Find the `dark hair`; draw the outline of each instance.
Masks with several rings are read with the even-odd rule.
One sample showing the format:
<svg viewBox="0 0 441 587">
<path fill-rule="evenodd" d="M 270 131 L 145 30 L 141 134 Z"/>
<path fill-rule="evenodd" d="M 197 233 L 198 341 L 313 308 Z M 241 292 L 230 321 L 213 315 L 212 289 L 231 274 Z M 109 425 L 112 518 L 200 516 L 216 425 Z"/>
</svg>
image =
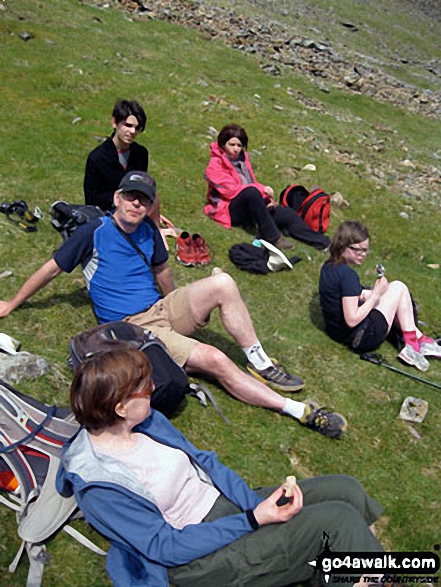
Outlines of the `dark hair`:
<svg viewBox="0 0 441 587">
<path fill-rule="evenodd" d="M 355 221 L 345 221 L 340 224 L 335 233 L 329 248 L 330 256 L 330 260 L 336 264 L 342 263 L 342 253 L 348 246 L 360 243 L 370 238 L 367 228 Z"/>
<path fill-rule="evenodd" d="M 226 143 L 232 138 L 238 138 L 241 142 L 244 150 L 248 149 L 247 148 L 248 142 L 248 137 L 245 130 L 243 128 L 236 124 L 231 123 L 223 127 L 218 136 L 217 140 L 218 146 L 222 149 L 224 149 Z"/>
<path fill-rule="evenodd" d="M 146 115 L 143 109 L 139 104 L 139 103 L 133 100 L 131 101 L 123 99 L 117 101 L 112 112 L 112 116 L 117 124 L 125 120 L 130 116 L 135 116 L 138 122 L 139 128 L 139 132 L 143 132 L 145 128 L 146 124 Z"/>
<path fill-rule="evenodd" d="M 115 342 L 113 347 L 95 354 L 85 360 L 75 371 L 70 393 L 71 408 L 78 422 L 88 430 L 106 428 L 122 419 L 115 411 L 117 404 L 126 400 L 142 386 L 148 387 L 151 378 L 152 368 L 150 361 L 143 353 L 128 343 Z"/>
</svg>

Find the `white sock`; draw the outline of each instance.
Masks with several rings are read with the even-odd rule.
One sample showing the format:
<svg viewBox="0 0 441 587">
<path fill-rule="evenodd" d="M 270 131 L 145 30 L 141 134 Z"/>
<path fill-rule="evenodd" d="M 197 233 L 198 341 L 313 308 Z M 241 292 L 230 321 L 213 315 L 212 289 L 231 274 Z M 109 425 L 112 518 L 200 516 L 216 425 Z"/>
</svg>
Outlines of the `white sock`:
<svg viewBox="0 0 441 587">
<path fill-rule="evenodd" d="M 265 352 L 260 342 L 257 340 L 252 346 L 246 347 L 242 349 L 246 355 L 249 362 L 255 367 L 260 370 L 266 369 L 274 364 L 272 362 Z"/>
<path fill-rule="evenodd" d="M 282 412 L 291 416 L 299 420 L 304 414 L 306 406 L 303 402 L 296 401 L 289 398 L 285 398 L 285 403 L 282 409 Z"/>
</svg>

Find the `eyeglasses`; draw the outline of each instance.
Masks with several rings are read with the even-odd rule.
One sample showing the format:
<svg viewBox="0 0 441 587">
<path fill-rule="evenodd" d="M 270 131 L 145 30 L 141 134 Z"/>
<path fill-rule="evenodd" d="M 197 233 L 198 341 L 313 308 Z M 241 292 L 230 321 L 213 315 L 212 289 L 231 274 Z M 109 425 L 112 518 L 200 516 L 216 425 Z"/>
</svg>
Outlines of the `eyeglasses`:
<svg viewBox="0 0 441 587">
<path fill-rule="evenodd" d="M 148 386 L 140 390 L 134 392 L 126 399 L 129 400 L 133 398 L 141 398 L 150 397 L 153 392 L 155 388 L 154 382 L 150 378 Z"/>
<path fill-rule="evenodd" d="M 151 202 L 151 200 L 139 192 L 125 192 L 119 191 L 119 193 L 120 197 L 126 201 L 130 202 L 134 202 L 136 199 L 142 207 L 146 207 L 150 206 Z"/>
<path fill-rule="evenodd" d="M 369 248 L 365 248 L 357 247 L 353 245 L 349 245 L 349 247 L 348 248 L 355 252 L 357 254 L 362 254 L 366 255 L 369 254 Z"/>
</svg>

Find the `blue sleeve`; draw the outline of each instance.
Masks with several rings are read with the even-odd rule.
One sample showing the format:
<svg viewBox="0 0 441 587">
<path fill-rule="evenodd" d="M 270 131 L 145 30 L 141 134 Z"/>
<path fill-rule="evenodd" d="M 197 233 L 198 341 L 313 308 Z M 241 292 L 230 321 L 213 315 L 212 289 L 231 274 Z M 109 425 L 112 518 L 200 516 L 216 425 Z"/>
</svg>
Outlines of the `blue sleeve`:
<svg viewBox="0 0 441 587">
<path fill-rule="evenodd" d="M 103 223 L 99 217 L 79 227 L 59 248 L 54 255 L 54 259 L 58 266 L 65 272 L 70 273 L 80 264 L 84 265 L 92 257 L 93 249 L 94 231 Z"/>
<path fill-rule="evenodd" d="M 247 534 L 253 531 L 245 513 L 232 515 L 210 522 L 188 525 L 180 531 L 166 522 L 157 507 L 133 493 L 130 497 L 115 487 L 91 485 L 87 490 L 76 495 L 78 504 L 89 523 L 110 540 L 126 549 L 134 548 L 152 562 L 166 566 L 174 566 L 185 564 L 214 552 Z"/>
</svg>

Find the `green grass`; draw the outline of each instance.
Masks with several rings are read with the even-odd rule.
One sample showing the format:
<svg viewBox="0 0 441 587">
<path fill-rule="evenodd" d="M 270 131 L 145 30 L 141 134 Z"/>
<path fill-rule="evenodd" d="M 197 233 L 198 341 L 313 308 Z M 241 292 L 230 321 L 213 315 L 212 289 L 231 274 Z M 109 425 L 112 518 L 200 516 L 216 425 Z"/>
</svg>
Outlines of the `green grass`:
<svg viewBox="0 0 441 587">
<path fill-rule="evenodd" d="M 42 3 L 35 0 L 21 0 L 0 13 L 0 61 L 3 77 L 0 106 L 3 134 L 0 146 L 0 201 L 26 200 L 31 208 L 37 205 L 47 214 L 36 234 L 24 234 L 0 215 L 1 271 L 10 269 L 12 276 L 0 280 L 0 300 L 9 297 L 61 242 L 48 220 L 48 206 L 56 199 L 82 203 L 82 182 L 86 155 L 110 129 L 110 111 L 117 97 L 135 98 L 145 107 L 148 117 L 147 130 L 138 139 L 150 149 L 150 170 L 158 182 L 163 213 L 185 230 L 202 232 L 211 247 L 216 264 L 236 278 L 268 353 L 305 378 L 308 385 L 298 398 L 313 397 L 348 416 L 349 435 L 335 443 L 277 414 L 241 404 L 210 384 L 232 427 L 228 429 L 212 409 L 205 410 L 192 400 L 174 422 L 197 446 L 213 449 L 253 486 L 281 481 L 289 472 L 302 476 L 342 472 L 355 475 L 386 508 L 380 536 L 390 550 L 431 550 L 440 539 L 441 505 L 439 496 L 440 392 L 361 360 L 327 338 L 321 329 L 316 297 L 319 271 L 325 256 L 299 243 L 293 251 L 304 259 L 292 271 L 260 277 L 238 271 L 227 258 L 230 245 L 250 239 L 242 230 L 225 231 L 202 215 L 206 189 L 202 174 L 208 159 L 208 126 L 220 127 L 235 120 L 248 130 L 251 156 L 258 177 L 279 191 L 288 183 L 319 184 L 329 192 L 339 191 L 350 201 L 350 209 L 333 211 L 330 234 L 343 219 L 363 219 L 372 233 L 372 253 L 361 270 L 362 282 L 372 284 L 376 260 L 385 263 L 388 277 L 408 282 L 418 303 L 421 317 L 437 335 L 441 330 L 439 306 L 440 273 L 426 265 L 441 262 L 439 238 L 440 185 L 412 200 L 405 199 L 392 173 L 379 185 L 372 180 L 372 170 L 391 167 L 401 174 L 399 163 L 409 152 L 417 165 L 436 166 L 433 154 L 439 147 L 439 123 L 370 99 L 334 89 L 327 95 L 304 77 L 287 71 L 275 79 L 261 71 L 257 58 L 241 54 L 199 33 L 163 22 L 132 19 L 121 10 L 102 10 L 69 0 Z M 52 366 L 50 374 L 35 381 L 22 381 L 20 389 L 50 403 L 67 404 L 70 374 L 65 364 L 70 336 L 94 324 L 94 317 L 79 271 L 61 277 L 1 323 L 1 330 L 21 340 L 23 349 L 44 356 Z M 345 2 L 334 3 L 335 21 L 358 18 L 370 27 L 358 49 L 374 54 L 374 47 L 385 53 L 417 36 L 415 50 L 422 59 L 437 52 L 436 24 L 423 36 L 424 20 L 412 22 L 391 11 L 394 3 L 377 3 L 375 12 L 344 15 Z M 61 533 L 48 545 L 52 560 L 44 575 L 44 586 L 109 585 L 103 561 Z M 13 513 L 0 507 L 0 586 L 23 584 L 28 570 L 25 559 L 11 577 L 6 570 L 19 545 Z M 397 418 L 402 401 L 409 395 L 425 398 L 431 407 L 424 423 L 413 427 L 421 438 L 415 437 L 410 426 Z M 226 336 L 216 315 L 208 330 L 199 335 L 200 339 L 219 346 L 244 368 L 244 355 Z M 183 268 L 169 259 L 178 286 L 210 274 L 210 268 Z M 357 153 L 361 165 L 351 167 L 335 160 L 338 152 Z M 337 24 L 325 32 L 330 39 L 343 43 L 350 34 Z M 441 365 L 433 361 L 425 378 L 441 383 Z M 393 348 L 386 344 L 381 349 L 388 362 L 399 367 Z M 317 26 L 314 13 L 299 20 L 299 27 Z M 302 101 L 307 98 L 322 107 L 323 112 L 306 108 Z M 329 5 L 323 0 L 313 3 L 318 16 Z M 25 43 L 17 35 L 26 30 L 36 37 Z M 310 161 L 318 166 L 315 174 L 301 170 Z M 383 138 L 384 150 L 379 153 L 371 145 Z M 409 221 L 398 215 L 412 204 Z M 243 3 L 243 13 L 260 3 Z M 353 11 L 363 6 L 350 2 Z M 392 130 L 375 130 L 379 124 Z"/>
</svg>

